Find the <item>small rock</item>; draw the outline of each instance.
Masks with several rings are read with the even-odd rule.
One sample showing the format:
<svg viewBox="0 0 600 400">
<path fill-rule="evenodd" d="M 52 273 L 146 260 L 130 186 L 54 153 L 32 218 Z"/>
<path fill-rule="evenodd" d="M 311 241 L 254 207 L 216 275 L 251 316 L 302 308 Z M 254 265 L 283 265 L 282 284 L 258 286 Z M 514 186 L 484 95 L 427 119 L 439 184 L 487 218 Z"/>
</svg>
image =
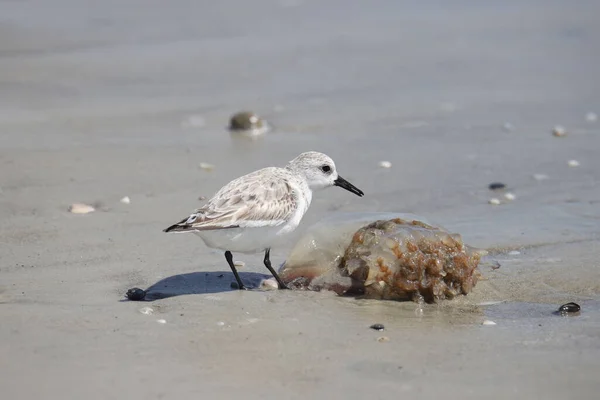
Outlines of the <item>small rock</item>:
<svg viewBox="0 0 600 400">
<path fill-rule="evenodd" d="M 511 132 L 515 130 L 515 129 L 514 125 L 509 122 L 506 122 L 502 125 L 502 129 L 507 132 Z"/>
<path fill-rule="evenodd" d="M 382 336 L 377 338 L 377 341 L 381 343 L 385 342 L 389 342 L 390 341 L 389 337 L 386 336 Z"/>
<path fill-rule="evenodd" d="M 492 199 L 489 199 L 488 203 L 492 205 L 500 205 L 501 203 L 499 199 L 495 198 L 490 198 Z"/>
<path fill-rule="evenodd" d="M 242 261 L 236 261 L 235 260 L 234 265 L 237 268 L 241 268 L 245 267 L 246 263 Z"/>
<path fill-rule="evenodd" d="M 482 325 L 488 326 L 492 326 L 497 324 L 493 321 L 489 320 L 484 320 L 482 323 Z"/>
<path fill-rule="evenodd" d="M 146 295 L 146 291 L 142 289 L 138 288 L 131 288 L 126 292 L 126 296 L 129 300 L 136 301 L 143 301 Z"/>
<path fill-rule="evenodd" d="M 498 190 L 506 188 L 506 186 L 504 183 L 498 182 L 492 182 L 494 183 L 490 183 L 489 186 L 488 186 L 490 190 Z"/>
<path fill-rule="evenodd" d="M 166 324 L 167 321 L 164 319 L 159 319 L 155 322 L 157 322 L 161 324 Z"/>
<path fill-rule="evenodd" d="M 563 304 L 563 305 L 559 307 L 558 312 L 562 315 L 579 313 L 581 309 L 581 308 L 577 303 L 571 302 L 569 303 Z"/>
<path fill-rule="evenodd" d="M 95 208 L 90 205 L 85 204 L 81 203 L 75 203 L 70 206 L 69 207 L 68 211 L 75 214 L 85 214 L 90 213 L 95 211 Z"/>
<path fill-rule="evenodd" d="M 154 310 L 150 307 L 144 307 L 140 309 L 139 312 L 146 315 L 150 315 L 154 313 Z"/>
<path fill-rule="evenodd" d="M 512 201 L 516 199 L 516 196 L 512 193 L 509 192 L 504 194 L 504 198 L 507 200 Z"/>
<path fill-rule="evenodd" d="M 565 128 L 559 125 L 558 125 L 554 127 L 552 131 L 553 135 L 557 137 L 562 137 L 567 135 L 567 132 Z"/>
<path fill-rule="evenodd" d="M 593 112 L 588 112 L 585 116 L 585 120 L 588 122 L 596 122 L 598 118 L 597 114 Z"/>
<path fill-rule="evenodd" d="M 544 174 L 533 174 L 533 178 L 538 181 L 541 181 L 549 179 L 549 176 Z"/>
<path fill-rule="evenodd" d="M 379 167 L 389 169 L 387 168 L 391 168 L 392 165 L 391 162 L 387 161 L 382 161 L 380 162 L 379 163 Z"/>
<path fill-rule="evenodd" d="M 221 321 L 217 322 L 217 325 L 219 326 L 223 326 L 226 324 L 224 323 L 226 322 Z"/>
<path fill-rule="evenodd" d="M 198 200 L 202 201 L 207 199 L 207 197 L 205 196 L 200 196 L 199 195 Z"/>
<path fill-rule="evenodd" d="M 580 165 L 579 161 L 575 160 L 569 160 L 568 163 L 567 163 L 569 167 L 579 167 Z"/>
<path fill-rule="evenodd" d="M 120 199 L 120 201 L 121 203 L 126 204 L 130 204 L 130 202 L 131 202 L 129 197 L 127 196 L 126 196 Z"/>
<path fill-rule="evenodd" d="M 203 162 L 199 164 L 199 168 L 208 172 L 212 171 L 215 167 L 215 166 L 209 163 L 205 163 Z"/>
<path fill-rule="evenodd" d="M 376 323 L 376 324 L 371 325 L 370 328 L 371 329 L 378 331 L 383 331 L 385 328 L 383 324 Z"/>
</svg>

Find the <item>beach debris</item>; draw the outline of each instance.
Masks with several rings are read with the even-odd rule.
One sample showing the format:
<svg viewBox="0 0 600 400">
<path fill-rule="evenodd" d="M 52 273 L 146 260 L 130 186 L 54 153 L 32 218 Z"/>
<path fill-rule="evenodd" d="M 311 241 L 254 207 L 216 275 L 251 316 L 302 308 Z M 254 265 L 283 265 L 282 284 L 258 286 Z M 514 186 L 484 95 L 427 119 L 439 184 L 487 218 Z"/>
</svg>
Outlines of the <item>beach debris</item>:
<svg viewBox="0 0 600 400">
<path fill-rule="evenodd" d="M 164 319 L 157 319 L 157 321 L 155 322 L 162 324 L 166 324 L 167 321 Z"/>
<path fill-rule="evenodd" d="M 561 305 L 558 310 L 558 314 L 565 315 L 576 314 L 580 312 L 581 308 L 577 303 L 572 302 Z"/>
<path fill-rule="evenodd" d="M 205 126 L 206 125 L 206 121 L 204 117 L 200 115 L 191 115 L 187 117 L 181 122 L 181 127 L 184 128 L 201 128 Z"/>
<path fill-rule="evenodd" d="M 150 315 L 154 313 L 154 309 L 153 309 L 150 307 L 144 307 L 140 309 L 139 308 L 139 312 L 146 315 Z"/>
<path fill-rule="evenodd" d="M 329 289 L 340 295 L 358 295 L 375 299 L 424 301 L 430 303 L 468 293 L 472 290 L 480 275 L 476 269 L 480 259 L 486 252 L 464 245 L 461 236 L 427 224 L 405 213 L 407 219 L 395 217 L 399 214 L 382 214 L 392 219 L 377 219 L 369 224 L 368 216 L 374 214 L 382 217 L 381 213 L 358 214 L 355 221 L 350 217 L 323 221 L 305 235 L 295 246 L 279 273 L 282 280 L 292 287 L 313 290 Z"/>
<path fill-rule="evenodd" d="M 501 201 L 497 198 L 492 198 L 488 200 L 488 203 L 492 205 L 500 205 L 501 203 Z"/>
<path fill-rule="evenodd" d="M 541 174 L 537 173 L 538 174 L 533 174 L 532 176 L 535 180 L 540 181 L 546 180 L 549 179 L 549 176 L 545 174 Z"/>
<path fill-rule="evenodd" d="M 273 278 L 268 278 L 270 279 L 265 279 L 261 281 L 259 288 L 264 291 L 274 290 L 278 290 L 279 286 L 278 287 L 278 282 Z"/>
<path fill-rule="evenodd" d="M 245 267 L 246 263 L 243 261 L 236 261 L 235 260 L 234 265 L 237 268 L 241 268 Z"/>
<path fill-rule="evenodd" d="M 241 134 L 241 135 L 253 138 L 265 134 L 269 129 L 269 124 L 255 113 L 247 111 L 243 111 L 235 114 L 230 118 L 230 123 L 229 127 L 230 131 Z"/>
<path fill-rule="evenodd" d="M 502 129 L 506 132 L 511 132 L 515 130 L 515 126 L 513 124 L 509 122 L 505 122 L 502 126 Z"/>
<path fill-rule="evenodd" d="M 568 163 L 567 163 L 569 167 L 579 167 L 580 165 L 579 161 L 575 160 L 569 160 Z"/>
<path fill-rule="evenodd" d="M 217 324 L 217 326 L 225 326 L 225 322 L 223 321 L 218 321 Z"/>
<path fill-rule="evenodd" d="M 205 171 L 210 172 L 216 167 L 212 164 L 204 162 L 202 162 L 199 164 L 199 168 Z"/>
<path fill-rule="evenodd" d="M 596 122 L 598 118 L 598 117 L 596 113 L 592 112 L 588 112 L 585 116 L 586 123 L 587 122 L 591 122 L 589 123 Z"/>
<path fill-rule="evenodd" d="M 487 326 L 492 326 L 497 325 L 494 321 L 488 320 L 484 320 L 482 323 L 482 325 Z"/>
<path fill-rule="evenodd" d="M 383 331 L 385 328 L 383 324 L 376 323 L 376 324 L 371 325 L 370 328 L 371 329 L 378 331 Z"/>
<path fill-rule="evenodd" d="M 127 196 L 126 196 L 120 199 L 120 201 L 121 203 L 126 204 L 130 204 L 131 202 L 130 198 Z"/>
<path fill-rule="evenodd" d="M 509 192 L 504 194 L 504 198 L 509 201 L 512 201 L 516 199 L 516 197 L 513 193 Z"/>
<path fill-rule="evenodd" d="M 388 342 L 390 341 L 389 337 L 385 336 L 382 336 L 377 338 L 377 341 L 381 343 Z"/>
<path fill-rule="evenodd" d="M 507 188 L 505 187 L 507 186 L 503 183 L 499 182 L 492 182 L 494 183 L 490 183 L 488 187 L 491 190 L 499 190 Z"/>
<path fill-rule="evenodd" d="M 388 169 L 392 167 L 392 166 L 391 162 L 387 161 L 380 161 L 378 165 L 379 165 L 380 168 L 384 168 Z"/>
<path fill-rule="evenodd" d="M 146 291 L 142 289 L 135 287 L 137 288 L 133 288 L 129 289 L 126 293 L 126 296 L 129 300 L 134 301 L 143 301 L 146 295 Z"/>
<path fill-rule="evenodd" d="M 68 209 L 68 211 L 74 214 L 85 214 L 90 213 L 95 211 L 95 209 L 93 206 L 81 203 L 75 203 L 71 205 L 70 205 Z"/>
<path fill-rule="evenodd" d="M 566 130 L 563 126 L 558 125 L 553 128 L 552 133 L 555 137 L 563 137 L 567 135 L 567 131 Z"/>
</svg>

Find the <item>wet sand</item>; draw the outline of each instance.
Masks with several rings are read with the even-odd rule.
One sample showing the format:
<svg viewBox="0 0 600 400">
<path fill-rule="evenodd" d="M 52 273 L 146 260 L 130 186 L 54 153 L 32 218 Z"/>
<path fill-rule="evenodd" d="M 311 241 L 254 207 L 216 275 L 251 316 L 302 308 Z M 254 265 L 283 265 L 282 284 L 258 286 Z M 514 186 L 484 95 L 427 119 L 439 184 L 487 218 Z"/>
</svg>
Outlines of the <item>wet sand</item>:
<svg viewBox="0 0 600 400">
<path fill-rule="evenodd" d="M 60 1 L 0 2 L 0 374 L 1 397 L 24 399 L 165 399 L 194 396 L 262 398 L 382 398 L 395 397 L 591 399 L 600 390 L 600 282 L 598 278 L 600 229 L 600 123 L 585 122 L 585 113 L 600 112 L 598 5 L 594 2 L 518 1 L 485 4 L 481 2 L 353 1 L 223 1 L 216 5 L 183 0 L 171 2 L 111 1 L 94 4 Z M 263 166 L 282 165 L 305 149 L 323 151 L 334 157 L 341 174 L 367 193 L 363 199 L 334 188 L 317 194 L 299 232 L 334 212 L 386 211 L 415 213 L 461 234 L 468 244 L 493 250 L 501 269 L 481 268 L 486 279 L 466 299 L 418 308 L 415 304 L 339 298 L 330 293 L 231 291 L 232 277 L 221 252 L 208 249 L 195 236 L 165 235 L 161 230 L 184 216 L 230 179 Z M 276 129 L 262 141 L 233 141 L 225 129 L 230 114 L 248 108 L 267 118 Z M 169 293 L 174 296 L 145 303 L 122 301 L 126 289 L 136 286 Z M 489 182 L 506 182 L 517 199 L 498 206 L 489 205 Z M 261 256 L 240 256 L 242 279 L 258 280 L 265 272 Z M 581 316 L 564 318 L 552 314 L 559 305 L 570 300 L 582 304 Z M 102 203 L 100 211 L 87 215 L 71 215 L 66 209 L 73 202 Z M 280 264 L 294 243 L 272 250 L 272 262 Z M 550 134 L 554 125 L 564 125 L 570 134 L 559 139 Z M 201 127 L 185 124 L 191 116 L 201 116 Z M 216 165 L 212 173 L 199 169 L 200 161 Z M 384 333 L 368 329 L 372 323 L 385 324 Z M 392 169 L 378 168 L 380 160 L 391 161 Z M 140 314 L 141 307 L 153 307 L 153 315 Z M 516 128 L 508 133 L 501 128 L 508 121 Z M 575 169 L 566 164 L 573 158 L 582 164 Z M 129 206 L 118 202 L 124 195 L 132 198 Z M 548 180 L 534 180 L 533 174 L 546 174 Z M 481 326 L 483 320 L 494 320 L 496 326 Z"/>
</svg>

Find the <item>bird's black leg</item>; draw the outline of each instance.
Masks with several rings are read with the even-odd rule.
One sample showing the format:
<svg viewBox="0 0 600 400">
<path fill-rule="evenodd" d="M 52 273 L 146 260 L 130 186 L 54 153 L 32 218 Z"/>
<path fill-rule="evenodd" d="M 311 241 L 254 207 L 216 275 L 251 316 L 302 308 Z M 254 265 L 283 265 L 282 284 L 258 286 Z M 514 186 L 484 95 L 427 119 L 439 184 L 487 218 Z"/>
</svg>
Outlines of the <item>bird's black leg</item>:
<svg viewBox="0 0 600 400">
<path fill-rule="evenodd" d="M 279 289 L 288 289 L 287 285 L 283 282 L 276 272 L 273 269 L 271 265 L 270 258 L 270 248 L 267 248 L 265 251 L 264 263 L 267 268 L 271 273 L 277 281 L 279 286 Z"/>
<path fill-rule="evenodd" d="M 232 254 L 229 250 L 225 252 L 225 257 L 233 273 L 238 285 L 238 289 L 241 290 L 245 290 L 246 288 L 243 283 L 234 265 L 233 260 Z"/>
</svg>

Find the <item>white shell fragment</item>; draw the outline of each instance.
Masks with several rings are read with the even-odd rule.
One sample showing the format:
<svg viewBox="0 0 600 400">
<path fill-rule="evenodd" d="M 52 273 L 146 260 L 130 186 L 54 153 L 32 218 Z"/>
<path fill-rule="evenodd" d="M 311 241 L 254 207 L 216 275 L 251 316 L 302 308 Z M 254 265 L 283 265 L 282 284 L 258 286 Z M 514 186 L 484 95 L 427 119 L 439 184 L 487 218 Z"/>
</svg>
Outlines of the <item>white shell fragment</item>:
<svg viewBox="0 0 600 400">
<path fill-rule="evenodd" d="M 585 120 L 588 122 L 596 122 L 598 118 L 597 114 L 593 112 L 588 112 L 585 116 Z"/>
<path fill-rule="evenodd" d="M 558 125 L 554 127 L 552 131 L 553 135 L 557 137 L 562 137 L 567 135 L 567 131 L 566 130 L 563 126 Z"/>
<path fill-rule="evenodd" d="M 154 310 L 150 307 L 144 307 L 140 309 L 139 308 L 139 312 L 146 315 L 150 315 L 154 313 Z"/>
<path fill-rule="evenodd" d="M 482 325 L 489 326 L 497 325 L 494 321 L 488 320 L 484 320 L 482 323 Z"/>
<path fill-rule="evenodd" d="M 164 319 L 159 319 L 155 322 L 157 322 L 161 324 L 166 324 L 167 321 Z"/>
<path fill-rule="evenodd" d="M 533 174 L 533 178 L 538 181 L 541 181 L 549 179 L 549 176 L 544 174 Z"/>
<path fill-rule="evenodd" d="M 501 203 L 499 199 L 495 198 L 490 198 L 492 199 L 489 199 L 488 203 L 492 205 L 500 205 Z"/>
<path fill-rule="evenodd" d="M 502 129 L 507 132 L 511 132 L 515 130 L 515 126 L 509 122 L 505 122 L 502 126 Z"/>
<path fill-rule="evenodd" d="M 126 204 L 130 204 L 131 202 L 130 198 L 127 196 L 126 196 L 120 199 L 120 201 L 121 203 Z"/>
<path fill-rule="evenodd" d="M 392 165 L 391 162 L 387 161 L 383 161 L 379 162 L 379 167 L 384 168 L 391 168 Z"/>
<path fill-rule="evenodd" d="M 209 163 L 205 163 L 203 162 L 199 164 L 199 167 L 203 170 L 210 172 L 211 171 L 215 168 L 215 166 Z"/>
<path fill-rule="evenodd" d="M 571 167 L 576 167 L 580 166 L 580 165 L 579 161 L 575 160 L 569 160 L 568 162 L 568 166 Z"/>
<path fill-rule="evenodd" d="M 516 199 L 516 197 L 513 193 L 509 192 L 504 194 L 504 198 L 507 200 L 512 201 Z"/>
<path fill-rule="evenodd" d="M 246 263 L 242 261 L 235 261 L 234 264 L 234 266 L 238 268 L 242 268 L 245 267 Z"/>
<path fill-rule="evenodd" d="M 270 279 L 265 279 L 261 281 L 260 286 L 259 286 L 261 290 L 266 291 L 274 290 L 278 290 L 278 284 L 275 278 L 268 278 Z"/>
<path fill-rule="evenodd" d="M 69 207 L 69 212 L 76 214 L 85 214 L 90 213 L 95 211 L 95 208 L 90 205 L 85 204 L 81 203 L 75 203 L 70 206 Z"/>
</svg>

